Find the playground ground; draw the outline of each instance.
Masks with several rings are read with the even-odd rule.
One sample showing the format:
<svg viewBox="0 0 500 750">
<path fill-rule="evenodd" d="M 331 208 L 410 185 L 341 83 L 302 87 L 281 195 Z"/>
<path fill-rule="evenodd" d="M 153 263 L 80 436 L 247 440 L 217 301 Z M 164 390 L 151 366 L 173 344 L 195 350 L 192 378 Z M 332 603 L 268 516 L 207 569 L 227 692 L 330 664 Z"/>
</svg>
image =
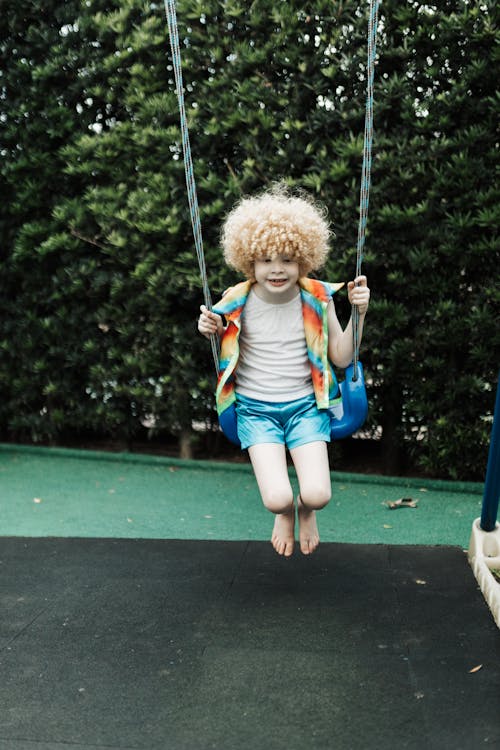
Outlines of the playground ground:
<svg viewBox="0 0 500 750">
<path fill-rule="evenodd" d="M 310 559 L 297 551 L 289 561 L 279 558 L 268 543 L 272 519 L 261 505 L 249 464 L 190 462 L 144 456 L 2 445 L 0 457 L 0 750 L 94 750 L 98 748 L 156 750 L 293 750 L 297 748 L 355 750 L 500 748 L 500 636 L 465 556 L 473 520 L 481 514 L 482 485 L 332 473 L 333 500 L 320 514 L 321 547 Z M 409 497 L 417 506 L 390 510 L 387 504 Z"/>
</svg>

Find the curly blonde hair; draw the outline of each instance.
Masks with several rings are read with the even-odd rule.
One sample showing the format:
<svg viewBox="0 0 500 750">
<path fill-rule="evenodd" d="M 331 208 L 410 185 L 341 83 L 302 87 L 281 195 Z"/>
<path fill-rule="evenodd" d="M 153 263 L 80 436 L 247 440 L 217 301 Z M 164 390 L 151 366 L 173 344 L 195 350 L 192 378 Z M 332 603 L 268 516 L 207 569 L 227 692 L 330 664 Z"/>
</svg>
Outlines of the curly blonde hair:
<svg viewBox="0 0 500 750">
<path fill-rule="evenodd" d="M 305 276 L 311 271 L 319 269 L 326 261 L 329 247 L 330 231 L 325 209 L 319 206 L 306 194 L 293 195 L 286 186 L 277 185 L 257 196 L 244 198 L 236 205 L 228 215 L 223 226 L 221 240 L 225 260 L 229 266 L 242 273 L 249 279 L 254 279 L 254 261 L 265 257 L 274 258 L 279 255 L 284 255 L 299 263 L 300 276 Z"/>
</svg>

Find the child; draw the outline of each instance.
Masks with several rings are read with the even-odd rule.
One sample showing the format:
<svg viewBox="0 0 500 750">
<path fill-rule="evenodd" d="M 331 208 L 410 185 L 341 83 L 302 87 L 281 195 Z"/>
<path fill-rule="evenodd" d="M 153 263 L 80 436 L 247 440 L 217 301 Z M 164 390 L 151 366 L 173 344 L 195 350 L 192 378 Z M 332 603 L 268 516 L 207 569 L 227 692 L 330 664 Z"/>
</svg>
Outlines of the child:
<svg viewBox="0 0 500 750">
<path fill-rule="evenodd" d="M 247 277 L 247 281 L 230 288 L 210 313 L 202 304 L 197 329 L 206 337 L 217 333 L 221 338 L 220 371 L 216 397 L 219 414 L 235 401 L 239 436 L 243 450 L 247 448 L 264 506 L 276 515 L 271 542 L 277 553 L 286 557 L 292 555 L 295 537 L 295 509 L 293 491 L 289 480 L 285 452 L 288 448 L 296 470 L 299 486 L 297 502 L 300 548 L 303 554 L 311 554 L 320 544 L 315 512 L 330 502 L 331 488 L 327 444 L 330 440 L 330 408 L 340 396 L 331 363 L 343 368 L 351 363 L 353 356 L 352 318 L 343 332 L 331 296 L 344 284 L 331 284 L 307 278 L 307 274 L 320 268 L 326 260 L 330 233 L 324 212 L 305 196 L 295 197 L 282 187 L 276 187 L 256 197 L 243 199 L 229 214 L 223 227 L 222 244 L 226 263 Z M 358 308 L 360 338 L 370 295 L 365 275 L 348 282 L 349 301 Z"/>
</svg>

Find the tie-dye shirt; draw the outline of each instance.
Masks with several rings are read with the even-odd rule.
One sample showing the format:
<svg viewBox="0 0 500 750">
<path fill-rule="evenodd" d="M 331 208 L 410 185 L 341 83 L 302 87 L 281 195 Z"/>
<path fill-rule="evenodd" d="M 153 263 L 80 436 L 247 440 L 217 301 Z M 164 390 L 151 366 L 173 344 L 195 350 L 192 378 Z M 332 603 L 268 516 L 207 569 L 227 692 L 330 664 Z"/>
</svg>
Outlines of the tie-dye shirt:
<svg viewBox="0 0 500 750">
<path fill-rule="evenodd" d="M 331 297 L 344 284 L 334 284 L 302 277 L 298 282 L 300 289 L 305 336 L 314 392 L 318 409 L 329 408 L 340 401 L 340 392 L 332 365 L 328 358 L 328 325 L 327 306 Z M 218 380 L 216 392 L 217 411 L 219 415 L 235 402 L 235 374 L 239 357 L 239 337 L 241 329 L 241 315 L 249 294 L 253 282 L 249 280 L 230 288 L 221 301 L 212 308 L 214 312 L 225 317 L 227 326 L 222 338 Z"/>
</svg>

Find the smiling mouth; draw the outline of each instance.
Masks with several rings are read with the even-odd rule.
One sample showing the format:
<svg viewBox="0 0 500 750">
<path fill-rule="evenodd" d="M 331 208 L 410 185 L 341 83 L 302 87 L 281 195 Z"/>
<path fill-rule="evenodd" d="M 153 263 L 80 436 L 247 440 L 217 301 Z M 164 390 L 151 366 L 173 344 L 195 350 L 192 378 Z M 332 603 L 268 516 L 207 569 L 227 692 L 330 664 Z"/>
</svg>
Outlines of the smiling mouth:
<svg viewBox="0 0 500 750">
<path fill-rule="evenodd" d="M 281 286 L 287 283 L 287 279 L 269 279 L 269 283 L 274 286 Z"/>
</svg>

